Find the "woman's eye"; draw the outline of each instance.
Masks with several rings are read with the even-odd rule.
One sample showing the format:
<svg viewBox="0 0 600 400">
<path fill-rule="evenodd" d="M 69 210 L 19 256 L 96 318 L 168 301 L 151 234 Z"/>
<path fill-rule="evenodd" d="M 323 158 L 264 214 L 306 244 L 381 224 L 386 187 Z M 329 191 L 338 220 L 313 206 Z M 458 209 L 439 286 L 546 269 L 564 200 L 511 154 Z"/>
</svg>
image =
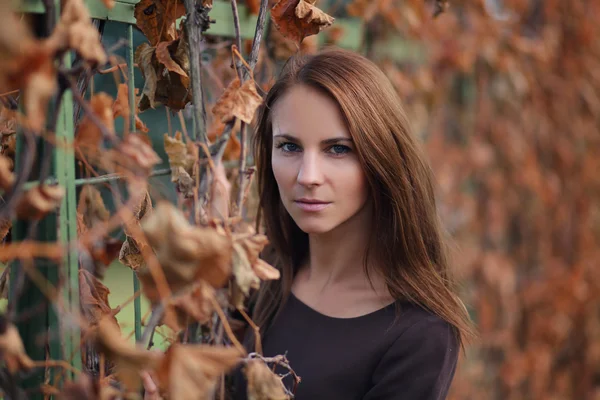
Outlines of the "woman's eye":
<svg viewBox="0 0 600 400">
<path fill-rule="evenodd" d="M 351 150 L 348 146 L 342 145 L 334 145 L 330 147 L 330 151 L 334 154 L 338 155 L 339 154 L 343 154 L 347 153 Z"/>
<path fill-rule="evenodd" d="M 294 152 L 298 151 L 299 147 L 295 144 L 290 142 L 283 142 L 285 143 L 281 143 L 276 146 L 278 149 L 282 149 L 285 152 Z"/>
</svg>

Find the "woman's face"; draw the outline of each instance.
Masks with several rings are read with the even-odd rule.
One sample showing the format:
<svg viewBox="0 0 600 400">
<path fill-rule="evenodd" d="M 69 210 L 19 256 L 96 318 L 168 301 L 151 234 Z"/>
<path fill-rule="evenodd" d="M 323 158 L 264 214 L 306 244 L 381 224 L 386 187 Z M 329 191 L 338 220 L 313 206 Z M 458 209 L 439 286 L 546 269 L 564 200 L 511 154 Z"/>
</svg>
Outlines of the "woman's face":
<svg viewBox="0 0 600 400">
<path fill-rule="evenodd" d="M 310 87 L 303 85 L 296 85 L 277 101 L 273 110 L 273 133 L 272 168 L 283 204 L 300 229 L 309 234 L 325 233 L 330 231 L 356 216 L 364 207 L 367 201 L 368 193 L 366 178 L 358 159 L 352 139 L 345 124 L 337 103 L 329 97 Z"/>
</svg>

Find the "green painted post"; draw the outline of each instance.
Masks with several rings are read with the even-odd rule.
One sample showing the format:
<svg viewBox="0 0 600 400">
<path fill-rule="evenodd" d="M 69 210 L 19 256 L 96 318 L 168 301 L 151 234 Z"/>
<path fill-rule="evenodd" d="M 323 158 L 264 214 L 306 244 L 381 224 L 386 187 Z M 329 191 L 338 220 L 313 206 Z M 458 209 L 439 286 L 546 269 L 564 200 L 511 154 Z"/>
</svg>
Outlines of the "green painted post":
<svg viewBox="0 0 600 400">
<path fill-rule="evenodd" d="M 75 162 L 72 147 L 74 139 L 73 100 L 72 92 L 68 89 L 63 96 L 56 132 L 57 141 L 63 145 L 57 146 L 55 153 L 55 171 L 58 184 L 64 188 L 66 193 L 62 203 L 59 215 L 59 233 L 61 242 L 70 245 L 65 255 L 64 264 L 64 280 L 63 297 L 66 310 L 72 315 L 80 316 L 79 287 L 79 264 L 75 241 L 77 237 L 76 211 L 77 207 L 77 201 L 75 179 Z M 71 360 L 73 366 L 79 369 L 81 368 L 80 339 L 80 331 L 76 322 L 63 319 L 61 328 L 64 353 L 67 361 Z M 68 68 L 71 64 L 71 56 L 68 52 L 64 59 L 64 63 Z"/>
<path fill-rule="evenodd" d="M 135 93 L 134 68 L 133 28 L 132 24 L 127 24 L 128 48 L 128 80 L 129 102 L 131 111 L 130 114 L 129 128 L 130 132 L 134 132 L 136 130 L 135 123 L 135 112 L 136 108 Z M 138 341 L 142 339 L 141 314 L 141 300 L 139 296 L 134 299 L 134 318 L 135 340 Z M 134 293 L 140 290 L 140 283 L 134 270 L 133 273 L 133 287 Z"/>
</svg>

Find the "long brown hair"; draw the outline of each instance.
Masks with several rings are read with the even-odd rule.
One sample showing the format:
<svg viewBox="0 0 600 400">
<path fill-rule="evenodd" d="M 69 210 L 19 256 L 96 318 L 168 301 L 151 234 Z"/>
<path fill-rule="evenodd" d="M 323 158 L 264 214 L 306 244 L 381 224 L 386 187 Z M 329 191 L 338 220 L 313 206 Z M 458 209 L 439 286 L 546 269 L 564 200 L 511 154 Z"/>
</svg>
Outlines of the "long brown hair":
<svg viewBox="0 0 600 400">
<path fill-rule="evenodd" d="M 263 224 L 276 258 L 273 262 L 281 271 L 282 279 L 263 283 L 257 294 L 252 318 L 264 333 L 289 297 L 295 272 L 309 254 L 308 235 L 299 229 L 282 204 L 277 184 L 271 166 L 272 136 L 272 109 L 277 100 L 293 86 L 299 84 L 307 85 L 328 95 L 338 103 L 356 148 L 359 159 L 367 178 L 373 203 L 373 230 L 378 233 L 368 245 L 365 267 L 368 276 L 367 260 L 371 260 L 383 277 L 392 296 L 397 299 L 408 300 L 438 315 L 453 327 L 461 344 L 465 338 L 472 336 L 473 330 L 467 311 L 457 294 L 451 274 L 443 233 L 436 209 L 432 171 L 418 142 L 411 132 L 410 125 L 397 94 L 386 76 L 374 63 L 355 53 L 335 48 L 328 48 L 315 55 L 296 55 L 288 61 L 278 79 L 268 93 L 259 113 L 257 129 L 254 139 L 254 151 L 260 200 L 257 224 Z"/>
</svg>

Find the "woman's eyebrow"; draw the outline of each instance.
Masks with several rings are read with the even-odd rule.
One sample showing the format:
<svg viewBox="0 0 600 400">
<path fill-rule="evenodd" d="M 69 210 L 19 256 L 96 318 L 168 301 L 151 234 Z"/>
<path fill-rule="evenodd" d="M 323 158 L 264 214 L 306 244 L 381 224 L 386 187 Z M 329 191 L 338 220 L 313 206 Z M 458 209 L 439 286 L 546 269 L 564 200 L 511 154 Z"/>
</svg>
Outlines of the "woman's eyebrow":
<svg viewBox="0 0 600 400">
<path fill-rule="evenodd" d="M 322 141 L 320 142 L 323 144 L 331 144 L 343 141 L 352 142 L 353 142 L 352 138 L 346 137 L 332 137 L 334 138 L 329 138 Z M 283 138 L 292 141 L 296 142 L 300 142 L 300 140 L 294 136 L 289 134 L 278 134 L 273 136 L 275 138 Z"/>
</svg>

